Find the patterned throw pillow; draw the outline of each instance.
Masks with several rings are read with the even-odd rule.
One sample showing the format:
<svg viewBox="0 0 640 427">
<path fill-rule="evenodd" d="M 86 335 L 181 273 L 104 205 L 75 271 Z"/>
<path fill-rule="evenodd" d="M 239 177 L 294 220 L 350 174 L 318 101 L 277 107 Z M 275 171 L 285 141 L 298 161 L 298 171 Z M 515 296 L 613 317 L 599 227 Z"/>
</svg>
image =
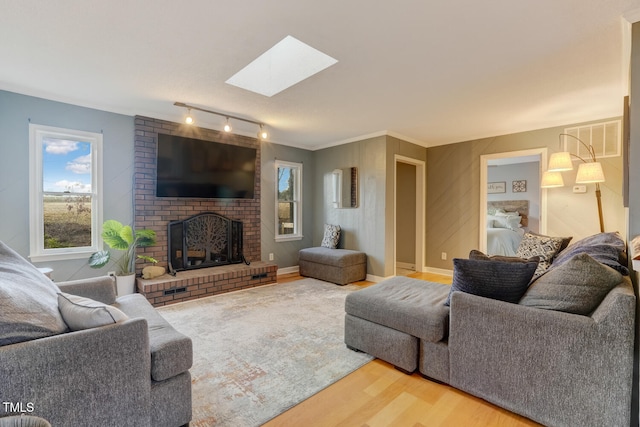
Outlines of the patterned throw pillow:
<svg viewBox="0 0 640 427">
<path fill-rule="evenodd" d="M 540 260 L 533 277 L 535 278 L 543 274 L 550 266 L 553 259 L 560 250 L 565 239 L 566 238 L 545 236 L 528 232 L 524 234 L 516 253 L 516 257 L 527 258 L 538 256 Z"/>
<path fill-rule="evenodd" d="M 340 236 L 341 229 L 339 225 L 335 225 L 325 224 L 324 227 L 324 235 L 321 244 L 322 247 L 330 248 L 334 249 L 337 248 Z"/>
</svg>

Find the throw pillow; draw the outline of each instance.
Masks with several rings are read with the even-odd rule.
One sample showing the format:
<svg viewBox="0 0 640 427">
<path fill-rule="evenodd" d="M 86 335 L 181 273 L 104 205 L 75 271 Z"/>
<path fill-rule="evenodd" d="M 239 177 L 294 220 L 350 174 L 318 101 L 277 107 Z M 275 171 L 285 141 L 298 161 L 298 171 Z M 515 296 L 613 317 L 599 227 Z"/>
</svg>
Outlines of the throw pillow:
<svg viewBox="0 0 640 427">
<path fill-rule="evenodd" d="M 566 262 L 574 256 L 580 253 L 587 253 L 594 259 L 618 271 L 623 275 L 629 275 L 629 270 L 626 266 L 627 262 L 626 253 L 626 244 L 618 232 L 609 232 L 605 233 L 600 233 L 585 238 L 574 243 L 558 254 L 554 261 L 554 265 L 560 265 Z"/>
<path fill-rule="evenodd" d="M 62 333 L 68 330 L 58 310 L 57 294 L 60 290 L 54 283 L 29 262 L 2 242 L 0 242 L 0 346 L 26 341 Z"/>
<path fill-rule="evenodd" d="M 340 225 L 336 225 L 324 224 L 324 235 L 321 244 L 322 247 L 330 248 L 334 249 L 337 248 L 340 236 L 341 230 Z"/>
<path fill-rule="evenodd" d="M 586 253 L 579 253 L 559 266 L 555 266 L 531 285 L 519 303 L 526 306 L 586 315 L 592 312 L 601 302 L 610 290 L 622 281 L 622 275 L 617 271 L 599 262 Z"/>
<path fill-rule="evenodd" d="M 539 257 L 532 257 L 528 259 L 518 257 L 514 257 L 499 255 L 493 255 L 489 256 L 480 251 L 476 250 L 472 250 L 469 255 L 469 259 L 482 260 L 488 260 L 508 262 L 526 263 L 529 262 L 539 262 Z"/>
<path fill-rule="evenodd" d="M 453 279 L 450 292 L 445 303 L 448 307 L 453 292 L 458 291 L 513 303 L 517 303 L 525 292 L 538 264 L 537 259 L 524 262 L 517 262 L 494 260 L 467 259 L 453 258 L 454 270 Z"/>
<path fill-rule="evenodd" d="M 60 292 L 58 298 L 59 309 L 65 322 L 72 331 L 76 331 L 98 327 L 115 323 L 129 318 L 120 310 L 115 307 L 87 298 Z"/>
<path fill-rule="evenodd" d="M 540 260 L 535 272 L 534 278 L 543 274 L 549 267 L 553 259 L 560 250 L 565 239 L 561 237 L 555 237 L 547 236 L 526 232 L 521 241 L 516 252 L 516 257 L 527 258 L 538 256 Z"/>
</svg>

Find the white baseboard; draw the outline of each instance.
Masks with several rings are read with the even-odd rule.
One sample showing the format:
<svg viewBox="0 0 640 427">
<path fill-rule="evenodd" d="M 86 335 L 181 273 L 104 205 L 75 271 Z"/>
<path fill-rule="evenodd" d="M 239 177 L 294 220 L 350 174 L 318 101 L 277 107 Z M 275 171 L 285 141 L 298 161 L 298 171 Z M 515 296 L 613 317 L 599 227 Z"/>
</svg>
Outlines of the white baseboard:
<svg viewBox="0 0 640 427">
<path fill-rule="evenodd" d="M 285 274 L 298 273 L 299 271 L 299 266 L 295 265 L 297 266 L 295 266 L 280 268 L 277 271 L 277 276 L 283 275 Z"/>
<path fill-rule="evenodd" d="M 415 264 L 411 263 L 401 262 L 396 262 L 396 268 L 398 268 L 410 270 L 415 270 Z"/>
<path fill-rule="evenodd" d="M 367 281 L 371 281 L 377 283 L 395 276 L 389 276 L 385 277 L 369 274 L 367 274 L 366 279 Z"/>
<path fill-rule="evenodd" d="M 453 276 L 453 270 L 444 269 L 429 267 L 425 267 L 423 270 L 424 273 L 429 273 L 438 274 L 451 277 Z"/>
</svg>

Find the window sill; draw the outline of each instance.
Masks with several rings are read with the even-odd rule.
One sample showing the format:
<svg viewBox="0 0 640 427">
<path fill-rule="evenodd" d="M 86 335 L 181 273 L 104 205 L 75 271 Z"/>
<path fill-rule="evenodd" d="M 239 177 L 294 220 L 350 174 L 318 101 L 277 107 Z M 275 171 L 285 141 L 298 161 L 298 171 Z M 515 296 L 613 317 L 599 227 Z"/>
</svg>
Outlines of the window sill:
<svg viewBox="0 0 640 427">
<path fill-rule="evenodd" d="M 91 249 L 86 250 L 69 252 L 69 251 L 64 252 L 46 253 L 33 254 L 29 255 L 29 259 L 33 262 L 39 262 L 58 261 L 80 259 L 87 259 L 97 250 Z"/>
</svg>

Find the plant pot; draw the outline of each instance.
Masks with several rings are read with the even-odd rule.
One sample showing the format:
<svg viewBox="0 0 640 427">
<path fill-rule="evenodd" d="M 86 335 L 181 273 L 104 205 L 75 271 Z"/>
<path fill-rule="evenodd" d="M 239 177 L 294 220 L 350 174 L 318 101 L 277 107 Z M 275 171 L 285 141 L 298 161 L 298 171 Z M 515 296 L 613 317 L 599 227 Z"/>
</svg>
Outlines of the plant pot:
<svg viewBox="0 0 640 427">
<path fill-rule="evenodd" d="M 135 289 L 136 277 L 134 273 L 127 275 L 116 275 L 117 296 L 121 296 L 134 293 Z"/>
</svg>

